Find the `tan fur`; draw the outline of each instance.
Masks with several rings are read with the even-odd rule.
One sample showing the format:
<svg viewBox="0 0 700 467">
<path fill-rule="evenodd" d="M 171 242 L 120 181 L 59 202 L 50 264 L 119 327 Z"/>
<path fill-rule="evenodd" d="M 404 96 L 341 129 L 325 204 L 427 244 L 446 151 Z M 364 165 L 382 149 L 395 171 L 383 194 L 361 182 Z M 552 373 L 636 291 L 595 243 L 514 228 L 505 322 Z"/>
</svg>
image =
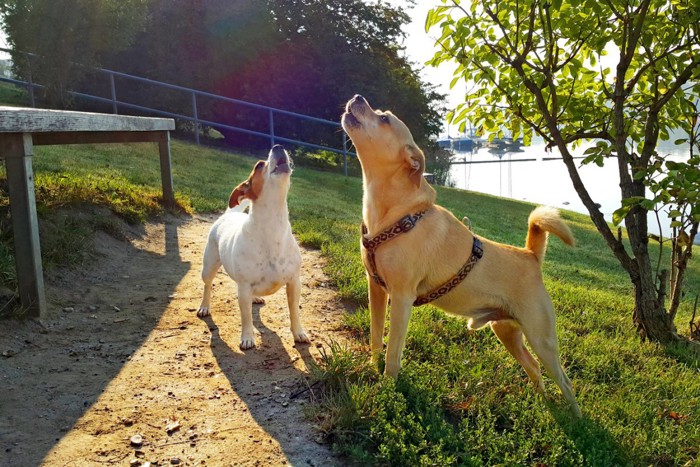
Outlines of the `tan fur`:
<svg viewBox="0 0 700 467">
<path fill-rule="evenodd" d="M 373 360 L 377 361 L 383 346 L 384 324 L 388 299 L 391 298 L 390 329 L 386 353 L 385 374 L 397 377 L 413 302 L 417 297 L 432 291 L 454 276 L 470 257 L 473 240 L 472 232 L 450 212 L 435 203 L 436 192 L 422 177 L 425 159 L 405 124 L 391 113 L 372 109 L 363 97 L 357 95 L 347 103 L 342 120 L 343 127 L 355 145 L 363 173 L 363 220 L 368 229 L 367 237 L 371 238 L 397 222 L 403 216 L 427 209 L 426 213 L 411 231 L 380 245 L 376 251 L 377 271 L 387 284 L 387 292 L 368 276 L 371 323 L 371 343 Z M 530 215 L 526 248 L 520 248 L 495 242 L 482 238 L 483 256 L 463 282 L 450 292 L 432 303 L 446 311 L 467 319 L 469 327 L 474 329 L 489 325 L 507 349 L 523 366 L 539 391 L 544 389 L 538 363 L 523 344 L 523 334 L 565 396 L 575 413 L 580 414 L 571 385 L 560 364 L 552 303 L 544 287 L 540 267 L 546 249 L 547 232 L 553 233 L 572 246 L 574 238 L 555 210 L 550 208 L 538 208 Z M 367 266 L 366 250 L 362 249 L 363 260 Z"/>
<path fill-rule="evenodd" d="M 558 211 L 553 207 L 540 206 L 531 212 L 528 221 L 528 232 L 525 244 L 525 248 L 533 252 L 541 264 L 544 260 L 547 243 L 548 231 L 556 235 L 569 246 L 574 246 L 575 242 L 570 230 L 560 217 Z"/>
</svg>

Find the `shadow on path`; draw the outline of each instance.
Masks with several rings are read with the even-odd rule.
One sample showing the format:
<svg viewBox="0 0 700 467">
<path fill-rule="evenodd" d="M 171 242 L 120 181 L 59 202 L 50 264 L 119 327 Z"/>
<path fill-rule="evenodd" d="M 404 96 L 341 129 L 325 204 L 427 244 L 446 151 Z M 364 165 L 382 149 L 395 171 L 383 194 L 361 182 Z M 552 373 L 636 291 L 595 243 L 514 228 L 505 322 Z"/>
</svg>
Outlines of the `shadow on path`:
<svg viewBox="0 0 700 467">
<path fill-rule="evenodd" d="M 98 258 L 86 268 L 75 270 L 50 271 L 46 276 L 49 316 L 43 320 L 4 321 L 0 333 L 0 382 L 2 389 L 0 409 L 0 466 L 31 466 L 41 464 L 49 454 L 74 428 L 76 424 L 93 406 L 106 389 L 121 372 L 135 351 L 140 348 L 168 306 L 170 294 L 190 268 L 190 264 L 181 260 L 179 251 L 178 228 L 188 219 L 169 219 L 162 225 L 164 252 L 154 254 L 99 232 L 95 236 Z"/>
<path fill-rule="evenodd" d="M 311 465 L 323 458 L 323 465 L 340 465 L 338 461 L 327 446 L 310 440 L 321 438 L 313 430 L 310 423 L 294 423 L 304 417 L 303 413 L 306 402 L 304 397 L 293 398 L 293 394 L 301 393 L 309 385 L 307 369 L 316 362 L 312 352 L 314 345 L 296 343 L 289 350 L 278 334 L 265 325 L 260 315 L 268 305 L 253 305 L 253 322 L 260 335 L 257 339 L 258 347 L 243 352 L 239 350 L 239 334 L 232 334 L 227 339 L 222 333 L 218 325 L 210 315 L 203 319 L 211 332 L 211 352 L 236 394 L 259 427 L 277 442 L 284 455 L 292 465 Z M 277 311 L 288 320 L 288 309 Z M 284 336 L 292 343 L 291 331 Z M 256 435 L 248 433 L 243 435 L 251 437 Z M 236 304 L 234 313 L 239 314 Z"/>
</svg>

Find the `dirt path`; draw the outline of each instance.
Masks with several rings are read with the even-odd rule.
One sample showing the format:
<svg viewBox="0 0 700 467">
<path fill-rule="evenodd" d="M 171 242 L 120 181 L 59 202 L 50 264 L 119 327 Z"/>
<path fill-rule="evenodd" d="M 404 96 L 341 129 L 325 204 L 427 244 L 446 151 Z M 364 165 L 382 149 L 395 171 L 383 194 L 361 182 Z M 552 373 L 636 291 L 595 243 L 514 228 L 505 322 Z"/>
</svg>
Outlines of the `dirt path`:
<svg viewBox="0 0 700 467">
<path fill-rule="evenodd" d="M 304 414 L 309 365 L 319 358 L 330 339 L 343 340 L 340 332 L 343 309 L 322 272 L 323 261 L 317 251 L 303 250 L 302 293 L 302 320 L 313 344 L 294 346 L 283 289 L 267 299 L 267 305 L 254 307 L 258 348 L 244 353 L 238 349 L 240 324 L 234 284 L 222 271 L 215 283 L 211 317 L 200 321 L 194 312 L 201 297 L 200 265 L 205 238 L 214 216 L 185 220 L 170 219 L 130 233 L 128 243 L 97 233 L 98 258 L 87 270 L 55 272 L 47 277 L 47 296 L 52 310 L 48 320 L 23 322 L 5 321 L 0 332 L 0 466 L 174 465 L 338 465 L 346 462 L 336 458 Z"/>
</svg>

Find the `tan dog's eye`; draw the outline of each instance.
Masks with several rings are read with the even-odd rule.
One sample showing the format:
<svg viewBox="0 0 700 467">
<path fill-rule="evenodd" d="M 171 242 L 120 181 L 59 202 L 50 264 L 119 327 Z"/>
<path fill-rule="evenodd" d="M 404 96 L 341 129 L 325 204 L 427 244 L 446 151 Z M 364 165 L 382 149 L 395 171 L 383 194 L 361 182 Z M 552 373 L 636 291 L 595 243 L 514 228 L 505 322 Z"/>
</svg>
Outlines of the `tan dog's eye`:
<svg viewBox="0 0 700 467">
<path fill-rule="evenodd" d="M 390 120 L 388 116 L 386 115 L 382 115 L 381 114 L 380 119 L 382 122 L 383 123 L 390 123 Z"/>
</svg>

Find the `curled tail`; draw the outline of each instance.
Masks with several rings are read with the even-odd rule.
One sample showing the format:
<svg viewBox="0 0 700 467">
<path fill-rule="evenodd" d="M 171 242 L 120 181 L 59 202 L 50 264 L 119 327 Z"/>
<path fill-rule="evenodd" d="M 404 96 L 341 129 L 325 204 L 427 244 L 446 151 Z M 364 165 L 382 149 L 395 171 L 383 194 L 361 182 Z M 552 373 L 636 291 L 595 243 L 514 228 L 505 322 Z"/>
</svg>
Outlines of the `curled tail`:
<svg viewBox="0 0 700 467">
<path fill-rule="evenodd" d="M 552 233 L 559 237 L 563 242 L 570 246 L 574 246 L 574 238 L 569 228 L 561 218 L 557 209 L 551 207 L 541 206 L 533 210 L 528 219 L 528 230 L 525 247 L 533 252 L 537 258 L 540 264 L 543 262 L 547 246 L 548 232 Z"/>
</svg>

